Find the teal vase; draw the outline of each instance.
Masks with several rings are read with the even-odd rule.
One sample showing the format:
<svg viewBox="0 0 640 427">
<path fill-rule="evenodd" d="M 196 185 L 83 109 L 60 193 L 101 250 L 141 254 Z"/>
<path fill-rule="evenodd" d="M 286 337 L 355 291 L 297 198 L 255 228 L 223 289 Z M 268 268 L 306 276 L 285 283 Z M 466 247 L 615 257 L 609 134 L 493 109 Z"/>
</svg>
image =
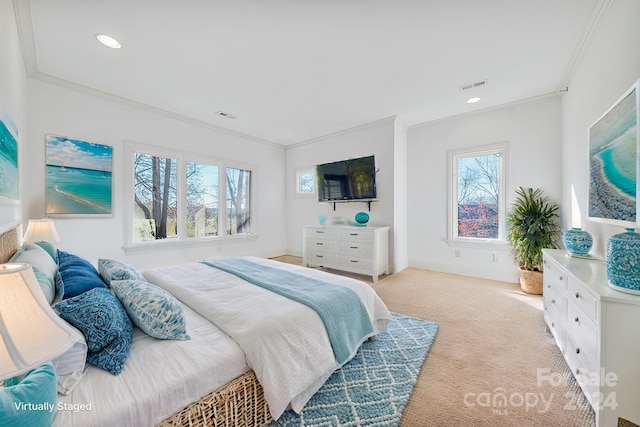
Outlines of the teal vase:
<svg viewBox="0 0 640 427">
<path fill-rule="evenodd" d="M 640 234 L 636 233 L 633 228 L 627 228 L 625 232 L 611 236 L 608 240 L 606 254 L 606 269 L 609 286 L 619 291 L 636 295 L 640 295 Z"/>
<path fill-rule="evenodd" d="M 588 256 L 588 253 L 593 244 L 593 238 L 588 232 L 579 228 L 575 227 L 562 233 L 562 240 L 564 245 L 571 256 L 581 256 L 583 257 Z"/>
</svg>

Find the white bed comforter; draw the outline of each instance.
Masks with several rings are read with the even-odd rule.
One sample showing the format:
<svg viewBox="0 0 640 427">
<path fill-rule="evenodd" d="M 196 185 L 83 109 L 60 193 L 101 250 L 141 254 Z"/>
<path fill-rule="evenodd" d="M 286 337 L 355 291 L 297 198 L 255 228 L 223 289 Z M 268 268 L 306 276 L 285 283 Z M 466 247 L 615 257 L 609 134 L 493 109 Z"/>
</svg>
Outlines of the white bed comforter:
<svg viewBox="0 0 640 427">
<path fill-rule="evenodd" d="M 248 364 L 254 371 L 263 388 L 272 417 L 276 419 L 289 407 L 298 412 L 338 366 L 324 325 L 318 314 L 309 307 L 250 283 L 233 275 L 201 263 L 187 263 L 174 266 L 157 268 L 143 273 L 148 280 L 165 289 L 231 336 L 244 352 Z M 248 257 L 253 261 L 274 267 L 299 272 L 302 276 L 315 277 L 351 288 L 359 295 L 371 318 L 376 333 L 385 332 L 391 316 L 383 302 L 368 284 L 360 281 L 315 270 L 254 257 Z"/>
</svg>

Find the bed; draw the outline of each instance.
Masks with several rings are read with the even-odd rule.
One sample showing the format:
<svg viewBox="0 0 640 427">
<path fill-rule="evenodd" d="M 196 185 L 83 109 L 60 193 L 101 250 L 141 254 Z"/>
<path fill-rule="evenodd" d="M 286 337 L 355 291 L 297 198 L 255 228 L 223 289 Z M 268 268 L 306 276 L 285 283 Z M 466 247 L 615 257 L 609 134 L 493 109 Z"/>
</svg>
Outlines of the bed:
<svg viewBox="0 0 640 427">
<path fill-rule="evenodd" d="M 117 375 L 89 364 L 85 366 L 83 376 L 66 395 L 59 393 L 58 410 L 54 419 L 54 426 L 115 425 L 160 425 L 164 426 L 233 425 L 245 426 L 264 425 L 288 409 L 299 411 L 307 401 L 322 385 L 334 370 L 350 359 L 363 341 L 385 331 L 390 318 L 389 312 L 370 286 L 360 281 L 315 270 L 254 257 L 243 257 L 226 264 L 219 260 L 162 267 L 142 272 L 142 279 L 179 300 L 189 339 L 157 339 L 137 327 L 133 328 L 130 350 L 121 372 Z M 276 289 L 250 283 L 251 277 L 238 276 L 232 268 L 258 272 L 260 277 L 276 275 L 279 281 L 294 279 L 324 290 L 324 282 L 331 281 L 331 293 L 343 287 L 358 298 L 372 330 L 363 329 L 351 338 L 336 337 L 322 314 L 291 296 L 285 297 Z M 1 245 L 6 253 L 16 235 L 4 233 Z M 340 352 L 336 339 L 351 341 Z M 304 292 L 315 293 L 314 288 Z"/>
</svg>

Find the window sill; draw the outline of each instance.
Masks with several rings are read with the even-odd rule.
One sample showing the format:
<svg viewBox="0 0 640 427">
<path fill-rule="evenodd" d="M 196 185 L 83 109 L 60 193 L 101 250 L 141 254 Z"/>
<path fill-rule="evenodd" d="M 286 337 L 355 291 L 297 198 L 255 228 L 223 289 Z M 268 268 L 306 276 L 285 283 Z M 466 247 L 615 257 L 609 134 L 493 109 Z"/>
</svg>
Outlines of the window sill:
<svg viewBox="0 0 640 427">
<path fill-rule="evenodd" d="M 485 249 L 507 251 L 511 250 L 511 246 L 506 242 L 498 240 L 488 240 L 476 241 L 468 239 L 448 239 L 447 244 L 451 247 L 463 247 L 481 249 Z"/>
<path fill-rule="evenodd" d="M 149 253 L 167 251 L 173 251 L 179 249 L 198 248 L 202 247 L 232 244 L 258 240 L 259 235 L 251 234 L 246 234 L 242 235 L 204 238 L 200 239 L 165 239 L 157 241 L 152 241 L 143 243 L 131 244 L 122 248 L 126 255 L 134 254 Z"/>
</svg>

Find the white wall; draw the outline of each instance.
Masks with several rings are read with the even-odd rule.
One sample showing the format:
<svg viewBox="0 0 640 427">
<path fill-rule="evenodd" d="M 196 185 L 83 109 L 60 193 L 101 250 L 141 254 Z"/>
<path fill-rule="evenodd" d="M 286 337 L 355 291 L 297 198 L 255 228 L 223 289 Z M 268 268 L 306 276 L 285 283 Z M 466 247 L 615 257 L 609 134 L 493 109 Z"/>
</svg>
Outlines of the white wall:
<svg viewBox="0 0 640 427">
<path fill-rule="evenodd" d="M 395 117 L 383 120 L 335 134 L 298 144 L 286 150 L 286 157 L 287 233 L 287 248 L 289 254 L 302 256 L 302 226 L 318 224 L 318 215 L 326 215 L 328 225 L 338 218 L 352 223 L 356 212 L 367 211 L 367 205 L 361 202 L 345 203 L 338 203 L 334 212 L 333 204 L 317 202 L 317 198 L 303 198 L 295 196 L 295 174 L 297 169 L 305 167 L 314 167 L 318 164 L 375 154 L 376 166 L 379 170 L 377 177 L 377 192 L 379 201 L 371 204 L 369 225 L 391 226 L 389 240 L 393 243 L 394 205 L 394 151 Z M 390 266 L 394 265 L 392 244 L 390 244 Z"/>
<path fill-rule="evenodd" d="M 407 225 L 408 215 L 408 170 L 407 172 L 408 127 L 404 121 L 400 118 L 396 116 L 394 131 L 394 219 L 393 226 L 394 236 L 392 249 L 393 251 L 393 266 L 392 271 L 398 272 L 408 267 L 408 229 Z"/>
<path fill-rule="evenodd" d="M 571 207 L 571 187 L 575 188 L 580 210 L 582 228 L 590 232 L 594 238 L 594 246 L 591 253 L 598 256 L 605 256 L 607 239 L 612 235 L 623 231 L 623 227 L 607 225 L 587 220 L 587 208 L 589 173 L 588 164 L 588 128 L 620 98 L 640 77 L 640 26 L 638 22 L 640 15 L 640 0 L 616 0 L 612 5 L 599 28 L 590 41 L 570 81 L 568 93 L 562 98 L 563 134 L 563 159 L 562 164 L 563 176 L 563 206 Z M 563 213 L 563 225 L 565 229 L 571 226 L 571 212 L 568 207 Z"/>
<path fill-rule="evenodd" d="M 25 158 L 24 151 L 24 136 L 27 118 L 26 105 L 27 81 L 23 64 L 21 48 L 14 13 L 12 1 L 1 1 L 0 6 L 0 59 L 0 117 L 8 116 L 18 129 L 18 154 L 19 168 L 23 169 L 28 162 Z M 5 198 L 0 198 L 0 233 L 20 221 L 21 211 L 19 202 Z M 25 189 L 24 180 L 20 179 L 20 194 L 24 194 Z"/>
<path fill-rule="evenodd" d="M 24 140 L 29 161 L 23 174 L 27 187 L 23 199 L 24 219 L 45 217 L 45 150 L 44 137 L 48 133 L 112 146 L 114 163 L 113 218 L 56 218 L 56 227 L 63 241 L 58 248 L 76 253 L 94 262 L 100 257 L 119 259 L 143 268 L 164 264 L 199 260 L 206 258 L 245 254 L 272 256 L 284 254 L 286 246 L 285 217 L 282 212 L 285 205 L 284 188 L 285 153 L 283 148 L 275 145 L 161 116 L 116 102 L 37 80 L 29 80 L 29 125 Z M 235 243 L 211 244 L 203 247 L 126 255 L 123 250 L 124 203 L 123 196 L 123 140 L 128 140 L 195 153 L 202 152 L 208 156 L 235 160 L 256 166 L 258 189 L 255 195 L 257 203 L 252 213 L 252 225 L 257 228 L 258 238 L 254 240 L 239 240 Z"/>
<path fill-rule="evenodd" d="M 540 187 L 557 204 L 561 199 L 561 142 L 560 97 L 553 96 L 417 126 L 410 127 L 408 134 L 408 242 L 409 262 L 411 266 L 453 273 L 513 282 L 518 282 L 518 275 L 512 254 L 507 247 L 500 250 L 449 246 L 447 242 L 447 150 L 478 147 L 508 141 L 508 205 L 514 199 L 516 187 Z M 454 250 L 459 250 L 461 255 L 458 259 L 454 255 Z M 499 257 L 499 261 L 494 263 L 494 254 Z"/>
</svg>

